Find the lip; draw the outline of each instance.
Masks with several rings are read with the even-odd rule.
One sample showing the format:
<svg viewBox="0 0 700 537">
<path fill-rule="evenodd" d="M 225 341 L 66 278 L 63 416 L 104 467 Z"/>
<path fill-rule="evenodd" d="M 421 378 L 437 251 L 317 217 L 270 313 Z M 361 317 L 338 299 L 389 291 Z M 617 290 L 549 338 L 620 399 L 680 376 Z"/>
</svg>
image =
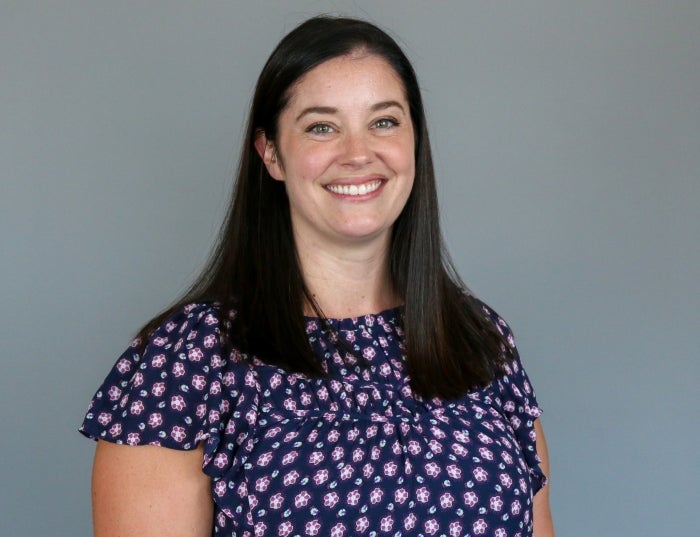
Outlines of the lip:
<svg viewBox="0 0 700 537">
<path fill-rule="evenodd" d="M 366 184 L 378 181 L 386 182 L 387 178 L 383 175 L 379 174 L 371 174 L 362 176 L 346 177 L 337 179 L 325 184 L 324 187 L 330 186 L 346 186 Z"/>
<path fill-rule="evenodd" d="M 345 200 L 356 201 L 364 201 L 378 196 L 386 182 L 386 178 L 379 176 L 367 176 L 363 177 L 357 177 L 340 179 L 324 185 L 325 190 L 335 197 Z"/>
</svg>

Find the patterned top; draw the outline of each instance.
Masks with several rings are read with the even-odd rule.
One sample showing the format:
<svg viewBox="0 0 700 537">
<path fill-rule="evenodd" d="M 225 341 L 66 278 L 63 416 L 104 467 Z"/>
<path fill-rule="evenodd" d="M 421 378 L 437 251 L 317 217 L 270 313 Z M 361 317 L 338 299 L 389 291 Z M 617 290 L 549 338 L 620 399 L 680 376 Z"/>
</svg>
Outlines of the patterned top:
<svg viewBox="0 0 700 537">
<path fill-rule="evenodd" d="M 484 305 L 484 310 L 508 340 L 514 352 L 506 373 L 487 387 L 451 401 L 424 400 L 412 392 L 405 370 L 401 307 L 362 317 L 331 320 L 331 332 L 318 319 L 307 318 L 307 336 L 329 376 L 314 379 L 267 364 L 233 350 L 228 357 L 221 354 L 219 310 L 214 305 L 192 304 L 174 315 L 155 332 L 142 354 L 137 341 L 121 356 L 95 395 L 80 431 L 88 437 L 131 445 L 150 444 L 189 451 L 204 441 L 203 471 L 212 478 L 211 487 L 215 503 L 214 528 L 217 535 L 236 537 L 270 536 L 464 536 L 529 537 L 532 533 L 532 495 L 546 483 L 535 452 L 534 421 L 541 413 L 505 322 Z M 337 333 L 366 361 L 340 354 L 333 345 Z"/>
</svg>

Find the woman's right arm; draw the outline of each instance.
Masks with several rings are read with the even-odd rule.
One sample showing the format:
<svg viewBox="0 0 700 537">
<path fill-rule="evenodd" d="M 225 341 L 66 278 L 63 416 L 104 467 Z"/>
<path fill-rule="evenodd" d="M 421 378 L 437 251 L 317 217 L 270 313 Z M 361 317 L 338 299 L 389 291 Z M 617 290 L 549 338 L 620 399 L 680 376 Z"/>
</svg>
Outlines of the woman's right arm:
<svg viewBox="0 0 700 537">
<path fill-rule="evenodd" d="M 202 472 L 203 447 L 188 451 L 182 451 L 156 446 L 128 446 L 99 441 L 96 450 L 93 469 L 92 488 L 94 535 L 100 537 L 211 537 L 213 521 L 213 503 L 210 485 L 211 478 Z"/>
</svg>

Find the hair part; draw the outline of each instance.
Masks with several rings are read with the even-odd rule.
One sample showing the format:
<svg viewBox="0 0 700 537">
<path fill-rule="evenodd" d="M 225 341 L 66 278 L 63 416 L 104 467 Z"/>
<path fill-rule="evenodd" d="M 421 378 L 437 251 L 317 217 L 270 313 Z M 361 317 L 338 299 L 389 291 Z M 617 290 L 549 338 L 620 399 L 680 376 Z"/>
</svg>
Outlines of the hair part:
<svg viewBox="0 0 700 537">
<path fill-rule="evenodd" d="M 150 321 L 139 333 L 144 341 L 153 330 L 183 305 L 194 302 L 218 303 L 222 313 L 236 312 L 223 320 L 222 338 L 226 344 L 269 363 L 312 376 L 325 374 L 319 357 L 314 354 L 305 334 L 304 304 L 310 304 L 320 318 L 324 317 L 305 284 L 294 242 L 289 205 L 284 183 L 271 178 L 254 144 L 261 132 L 273 143 L 277 140 L 279 118 L 290 97 L 290 91 L 302 76 L 325 61 L 359 51 L 380 56 L 392 67 L 403 83 L 415 135 L 415 180 L 407 202 L 393 227 L 389 257 L 390 277 L 396 293 L 405 301 L 403 321 L 407 367 L 413 391 L 424 397 L 455 398 L 476 387 L 487 385 L 506 362 L 508 345 L 459 278 L 445 251 L 439 225 L 438 201 L 430 145 L 420 89 L 413 67 L 395 40 L 372 23 L 350 18 L 320 16 L 305 21 L 283 38 L 267 60 L 257 82 L 249 116 L 232 199 L 215 246 L 202 273 L 187 292 L 174 305 Z"/>
</svg>

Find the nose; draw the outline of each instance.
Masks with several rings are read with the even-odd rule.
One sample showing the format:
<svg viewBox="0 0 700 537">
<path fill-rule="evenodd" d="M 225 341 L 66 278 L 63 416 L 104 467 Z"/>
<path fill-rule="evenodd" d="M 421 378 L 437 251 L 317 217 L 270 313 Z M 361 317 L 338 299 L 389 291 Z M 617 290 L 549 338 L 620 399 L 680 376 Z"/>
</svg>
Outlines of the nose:
<svg viewBox="0 0 700 537">
<path fill-rule="evenodd" d="M 343 137 L 342 144 L 342 156 L 341 160 L 344 165 L 355 167 L 364 165 L 372 161 L 372 150 L 370 144 L 370 140 L 367 139 L 368 134 L 362 133 L 355 133 L 349 132 Z"/>
</svg>

